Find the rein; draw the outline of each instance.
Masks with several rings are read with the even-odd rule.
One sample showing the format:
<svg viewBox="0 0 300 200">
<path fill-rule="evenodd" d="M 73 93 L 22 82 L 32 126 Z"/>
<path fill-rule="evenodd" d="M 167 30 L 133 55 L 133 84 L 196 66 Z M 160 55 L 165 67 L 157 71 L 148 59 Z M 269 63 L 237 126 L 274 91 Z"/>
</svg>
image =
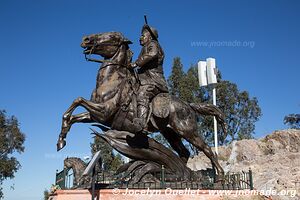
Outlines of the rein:
<svg viewBox="0 0 300 200">
<path fill-rule="evenodd" d="M 95 35 L 95 39 L 94 40 L 93 45 L 88 55 L 86 53 L 85 56 L 86 61 L 96 62 L 99 63 L 110 62 L 110 60 L 107 60 L 95 59 L 91 57 L 93 52 L 94 52 L 94 50 L 97 45 L 97 35 Z M 121 65 L 125 67 L 129 67 L 127 65 L 116 63 L 109 63 L 112 65 Z M 108 65 L 103 66 L 105 67 Z M 107 43 L 106 45 L 108 45 Z M 121 46 L 120 44 L 119 46 Z"/>
<path fill-rule="evenodd" d="M 128 65 L 123 64 L 119 63 L 114 63 L 109 60 L 97 59 L 91 58 L 91 56 L 95 46 L 95 41 L 94 43 L 91 50 L 90 49 L 90 53 L 87 55 L 88 54 L 84 54 L 85 56 L 85 60 L 88 61 L 100 63 L 104 64 L 103 63 L 107 62 L 109 63 L 101 67 L 102 68 L 100 69 L 105 68 L 110 65 L 120 65 L 124 67 L 128 68 Z"/>
</svg>

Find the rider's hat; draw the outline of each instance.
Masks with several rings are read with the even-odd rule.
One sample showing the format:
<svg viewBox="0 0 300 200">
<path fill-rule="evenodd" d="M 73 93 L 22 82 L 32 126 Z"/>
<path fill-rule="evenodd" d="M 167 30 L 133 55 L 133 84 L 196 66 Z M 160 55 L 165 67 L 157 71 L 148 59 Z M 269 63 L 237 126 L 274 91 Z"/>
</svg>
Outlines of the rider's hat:
<svg viewBox="0 0 300 200">
<path fill-rule="evenodd" d="M 158 31 L 153 27 L 148 26 L 150 25 L 145 24 L 142 29 L 141 33 L 142 33 L 146 30 L 150 33 L 153 39 L 157 40 L 158 38 Z"/>
</svg>

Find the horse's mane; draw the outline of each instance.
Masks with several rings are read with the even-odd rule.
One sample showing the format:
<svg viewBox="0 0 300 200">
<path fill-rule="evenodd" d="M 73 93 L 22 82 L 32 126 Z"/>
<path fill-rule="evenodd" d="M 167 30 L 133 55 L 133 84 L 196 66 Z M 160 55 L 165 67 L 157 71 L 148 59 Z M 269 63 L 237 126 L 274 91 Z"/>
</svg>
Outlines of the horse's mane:
<svg viewBox="0 0 300 200">
<path fill-rule="evenodd" d="M 126 49 L 127 60 L 127 64 L 131 63 L 132 61 L 133 53 L 130 49 L 129 46 L 127 50 Z"/>
<path fill-rule="evenodd" d="M 64 160 L 67 161 L 67 160 L 73 162 L 79 162 L 83 164 L 85 164 L 84 161 L 81 161 L 83 160 L 77 157 L 69 157 Z"/>
</svg>

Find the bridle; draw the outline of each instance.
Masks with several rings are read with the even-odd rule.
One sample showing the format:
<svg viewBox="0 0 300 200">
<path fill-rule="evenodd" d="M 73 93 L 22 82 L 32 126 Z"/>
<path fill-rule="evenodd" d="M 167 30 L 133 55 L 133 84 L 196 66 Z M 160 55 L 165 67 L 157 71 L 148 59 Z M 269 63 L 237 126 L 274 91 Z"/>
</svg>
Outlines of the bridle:
<svg viewBox="0 0 300 200">
<path fill-rule="evenodd" d="M 111 63 L 110 60 L 96 59 L 92 58 L 92 53 L 94 53 L 94 50 L 97 45 L 98 45 L 97 41 L 98 37 L 98 35 L 95 35 L 95 38 L 91 49 L 90 50 L 89 54 L 85 54 L 85 57 L 86 61 L 96 62 L 99 63 L 103 63 L 107 62 L 111 64 L 112 65 L 122 65 L 128 67 L 127 65 L 116 63 Z M 119 45 L 104 44 L 106 43 L 100 45 L 112 46 L 116 46 L 120 47 L 122 44 L 122 43 Z"/>
<path fill-rule="evenodd" d="M 87 62 L 88 61 L 100 63 L 107 63 L 103 66 L 101 66 L 101 69 L 105 68 L 111 65 L 119 65 L 128 69 L 130 69 L 129 65 L 127 64 L 116 63 L 112 62 L 109 60 L 100 59 L 96 59 L 92 58 L 92 53 L 94 53 L 95 47 L 99 44 L 97 43 L 98 35 L 95 35 L 95 37 L 92 48 L 90 50 L 89 54 L 85 54 L 85 58 Z M 134 69 L 133 68 L 134 75 L 137 81 L 139 82 L 139 79 L 137 71 Z M 122 43 L 118 45 L 113 45 L 119 47 L 123 44 Z M 109 46 L 112 44 L 102 44 L 100 45 L 105 45 Z M 118 48 L 118 52 L 120 49 L 121 48 Z M 128 78 L 128 75 L 127 76 Z"/>
<path fill-rule="evenodd" d="M 95 37 L 92 48 L 90 50 L 89 54 L 84 53 L 86 61 L 96 62 L 99 63 L 109 62 L 109 60 L 104 60 L 96 59 L 92 58 L 92 53 L 93 53 L 96 46 L 97 44 L 98 46 L 97 41 L 98 37 L 96 34 Z M 104 45 L 103 43 L 102 45 Z"/>
</svg>

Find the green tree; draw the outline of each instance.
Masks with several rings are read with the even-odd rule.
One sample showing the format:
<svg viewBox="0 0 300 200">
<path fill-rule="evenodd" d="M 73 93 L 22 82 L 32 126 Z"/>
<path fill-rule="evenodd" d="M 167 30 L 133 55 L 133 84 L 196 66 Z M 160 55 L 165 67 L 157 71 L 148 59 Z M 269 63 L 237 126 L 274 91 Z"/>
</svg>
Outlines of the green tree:
<svg viewBox="0 0 300 200">
<path fill-rule="evenodd" d="M 197 69 L 195 66 L 191 65 L 191 66 L 188 70 L 184 75 L 181 82 L 182 88 L 179 95 L 180 99 L 186 102 L 191 103 L 198 103 L 206 101 L 205 92 L 203 89 L 199 88 L 198 73 Z"/>
<path fill-rule="evenodd" d="M 198 73 L 197 67 L 193 65 L 191 65 L 186 74 L 183 69 L 183 65 L 179 57 L 175 57 L 173 60 L 172 69 L 171 75 L 168 78 L 168 84 L 170 93 L 175 96 L 180 98 L 180 99 L 189 103 L 193 103 L 204 102 L 207 98 L 205 92 L 206 91 L 201 88 L 199 88 Z"/>
<path fill-rule="evenodd" d="M 240 91 L 235 83 L 232 83 L 228 81 L 220 80 L 216 87 L 217 93 L 217 104 L 219 108 L 223 111 L 226 117 L 226 122 L 228 126 L 228 133 L 231 138 L 229 141 L 253 138 L 255 127 L 255 122 L 258 121 L 261 115 L 261 110 L 258 104 L 258 101 L 256 97 L 250 98 L 248 91 Z"/>
<path fill-rule="evenodd" d="M 284 124 L 286 124 L 291 128 L 296 129 L 300 129 L 300 114 L 290 114 L 284 117 Z"/>
<path fill-rule="evenodd" d="M 94 154 L 98 151 L 102 152 L 101 153 L 102 162 L 103 166 L 102 166 L 104 170 L 112 171 L 116 171 L 123 163 L 122 159 L 120 154 L 118 153 L 115 154 L 113 151 L 113 148 L 105 141 L 102 138 L 98 137 L 94 137 L 94 141 L 91 145 L 91 150 L 93 155 Z"/>
<path fill-rule="evenodd" d="M 24 152 L 24 148 L 23 144 L 25 140 L 25 135 L 20 131 L 19 124 L 17 118 L 13 116 L 9 117 L 6 116 L 6 112 L 4 110 L 0 110 L 0 199 L 3 198 L 2 188 L 1 186 L 4 180 L 10 178 L 10 179 L 14 178 L 14 175 L 21 166 L 21 165 L 16 158 L 12 156 L 15 152 L 20 153 Z"/>
<path fill-rule="evenodd" d="M 50 195 L 49 191 L 46 189 L 44 191 L 44 200 L 48 200 Z"/>
<path fill-rule="evenodd" d="M 172 95 L 179 97 L 179 96 L 182 92 L 183 86 L 182 81 L 185 75 L 184 71 L 183 70 L 183 66 L 179 57 L 175 57 L 173 60 L 173 63 L 172 72 L 169 78 L 168 79 L 169 90 Z"/>
<path fill-rule="evenodd" d="M 124 163 L 120 154 L 118 153 L 115 155 L 114 156 L 110 166 L 110 170 L 115 172 L 116 171 L 118 170 L 120 166 L 124 164 Z"/>
<path fill-rule="evenodd" d="M 228 126 L 228 133 L 230 138 L 227 140 L 223 139 L 226 143 L 234 140 L 238 140 L 253 137 L 255 127 L 255 123 L 261 115 L 261 110 L 258 104 L 258 100 L 254 96 L 252 99 L 247 91 L 239 91 L 237 85 L 228 81 L 222 79 L 221 72 L 218 75 L 218 84 L 216 85 L 217 95 L 217 105 L 224 113 L 226 117 L 226 122 Z M 211 86 L 203 87 L 199 87 L 197 66 L 191 66 L 186 73 L 183 70 L 183 66 L 180 61 L 180 58 L 175 58 L 173 63 L 172 72 L 168 80 L 171 93 L 174 94 L 181 99 L 189 103 L 212 103 L 212 99 L 211 94 L 212 88 Z M 213 144 L 213 118 L 210 116 L 201 116 L 199 119 L 199 133 L 208 143 Z M 222 138 L 224 136 L 220 128 L 218 135 Z M 221 140 L 218 141 L 222 144 Z"/>
</svg>

